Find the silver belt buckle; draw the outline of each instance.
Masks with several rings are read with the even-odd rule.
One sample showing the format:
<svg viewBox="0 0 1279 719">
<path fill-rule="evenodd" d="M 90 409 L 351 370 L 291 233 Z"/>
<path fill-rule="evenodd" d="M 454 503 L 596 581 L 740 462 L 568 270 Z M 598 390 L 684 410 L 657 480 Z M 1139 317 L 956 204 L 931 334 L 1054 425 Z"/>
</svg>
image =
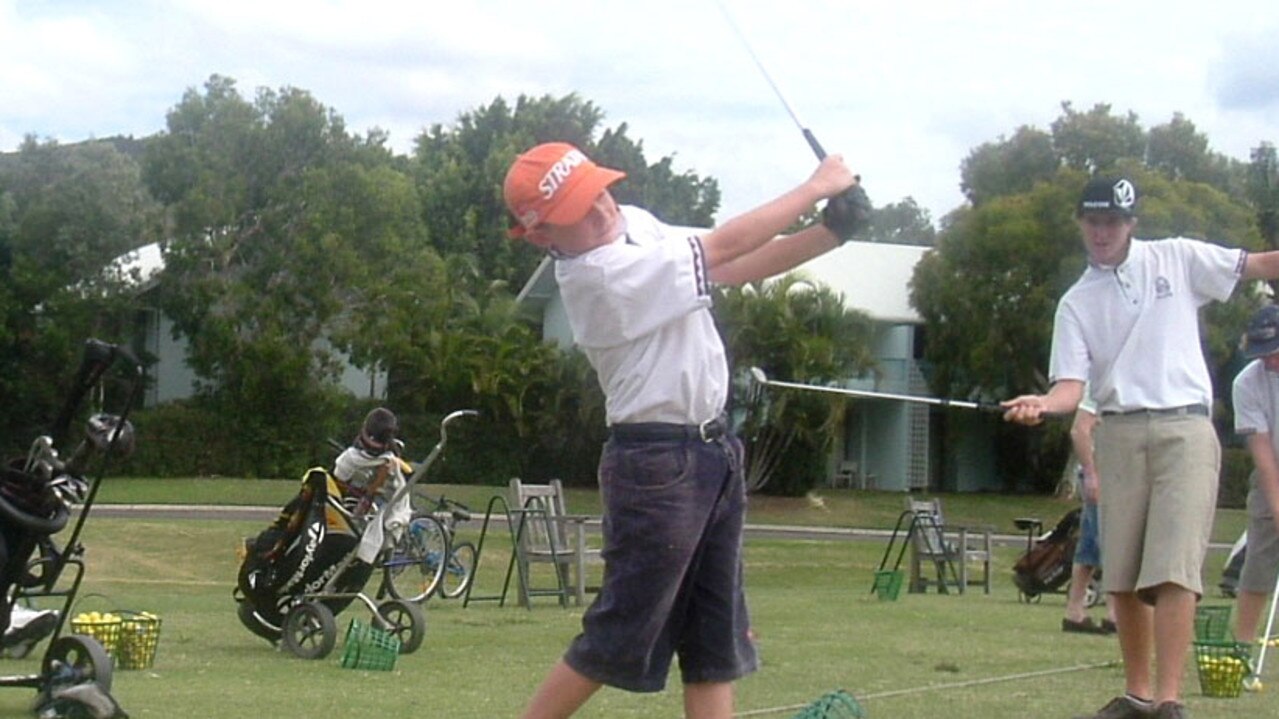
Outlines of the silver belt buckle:
<svg viewBox="0 0 1279 719">
<path fill-rule="evenodd" d="M 713 426 L 720 418 L 716 417 L 700 423 L 698 427 L 700 440 L 704 443 L 709 443 L 715 438 L 708 436 L 708 429 L 713 427 Z"/>
</svg>

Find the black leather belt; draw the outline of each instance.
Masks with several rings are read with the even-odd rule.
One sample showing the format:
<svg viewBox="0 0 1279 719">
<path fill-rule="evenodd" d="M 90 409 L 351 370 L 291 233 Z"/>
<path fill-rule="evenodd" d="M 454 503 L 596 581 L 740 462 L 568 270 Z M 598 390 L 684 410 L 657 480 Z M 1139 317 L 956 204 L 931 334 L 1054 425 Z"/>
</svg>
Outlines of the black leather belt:
<svg viewBox="0 0 1279 719">
<path fill-rule="evenodd" d="M 610 429 L 611 436 L 622 441 L 654 441 L 695 440 L 705 442 L 711 442 L 725 435 L 728 429 L 726 418 L 720 416 L 697 425 L 688 425 L 656 422 L 615 424 Z"/>
<path fill-rule="evenodd" d="M 1210 416 L 1209 408 L 1201 404 L 1193 404 L 1178 407 L 1159 409 L 1143 409 L 1119 411 L 1103 411 L 1102 416 L 1124 416 L 1129 417 L 1138 416 L 1153 417 L 1176 416 Z"/>
</svg>

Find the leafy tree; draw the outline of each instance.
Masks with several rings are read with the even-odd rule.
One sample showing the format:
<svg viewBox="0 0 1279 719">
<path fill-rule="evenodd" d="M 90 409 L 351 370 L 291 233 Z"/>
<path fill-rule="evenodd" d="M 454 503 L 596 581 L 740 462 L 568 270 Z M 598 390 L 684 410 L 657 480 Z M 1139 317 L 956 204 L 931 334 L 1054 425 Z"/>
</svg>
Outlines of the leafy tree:
<svg viewBox="0 0 1279 719">
<path fill-rule="evenodd" d="M 161 306 L 190 344 L 189 362 L 203 380 L 203 393 L 217 411 L 242 417 L 228 433 L 257 444 L 300 442 L 330 433 L 337 400 L 331 384 L 341 366 L 330 342 L 367 359 L 371 340 L 346 327 L 357 321 L 351 312 L 372 312 L 367 293 L 376 293 L 381 278 L 411 275 L 426 259 L 413 251 L 423 240 L 415 190 L 408 177 L 396 171 L 378 133 L 364 139 L 347 133 L 341 118 L 300 89 L 260 90 L 252 103 L 242 97 L 229 78 L 212 76 L 201 93 L 191 89 L 168 115 L 167 131 L 153 138 L 145 155 L 145 178 L 153 193 L 167 202 L 170 226 L 165 275 L 159 294 Z"/>
<path fill-rule="evenodd" d="M 133 283 L 112 260 L 156 237 L 156 208 L 141 183 L 138 164 L 105 141 L 64 146 L 27 137 L 17 153 L 0 166 L 0 396 L 5 397 L 7 410 L 0 431 L 18 449 L 53 418 L 70 382 L 84 341 L 90 337 L 125 343 L 132 339 L 132 316 L 137 307 Z"/>
<path fill-rule="evenodd" d="M 461 114 L 453 126 L 434 125 L 417 138 L 412 168 L 423 202 L 423 216 L 429 240 L 441 255 L 472 254 L 480 276 L 520 288 L 543 257 L 536 249 L 509 239 L 506 232 L 512 224 L 500 191 L 507 168 L 517 154 L 540 142 L 562 141 L 574 144 L 600 163 L 625 171 L 629 178 L 616 186 L 615 194 L 619 202 L 641 204 L 670 223 L 709 226 L 720 199 L 717 183 L 689 172 L 676 173 L 670 156 L 650 164 L 645 158 L 642 145 L 628 138 L 625 122 L 615 129 L 600 130 L 604 113 L 593 104 L 571 94 L 560 98 L 519 96 L 513 108 L 500 98 L 481 108 Z"/>
<path fill-rule="evenodd" d="M 1248 167 L 1247 184 L 1247 196 L 1257 214 L 1258 227 L 1266 246 L 1271 249 L 1279 249 L 1279 157 L 1273 144 L 1268 142 L 1264 142 L 1251 151 L 1251 162 Z"/>
<path fill-rule="evenodd" d="M 1121 117 L 1112 115 L 1110 104 L 1099 103 L 1086 113 L 1075 110 L 1070 102 L 1062 102 L 1063 114 L 1053 122 L 1051 128 L 1055 152 L 1066 166 L 1089 173 L 1111 173 L 1123 159 L 1140 160 L 1145 157 L 1146 135 L 1133 112 Z"/>
<path fill-rule="evenodd" d="M 1170 122 L 1151 128 L 1148 138 L 1147 165 L 1174 180 L 1190 180 L 1200 182 L 1211 182 L 1214 178 L 1212 171 L 1213 163 L 1206 136 L 1196 130 L 1196 126 L 1180 113 L 1176 113 Z"/>
<path fill-rule="evenodd" d="M 891 203 L 872 211 L 869 235 L 870 241 L 904 245 L 931 246 L 935 243 L 936 233 L 928 211 L 917 204 L 913 197 L 908 196 L 898 203 Z"/>
<path fill-rule="evenodd" d="M 961 164 L 961 189 L 972 205 L 979 205 L 992 198 L 1030 190 L 1036 182 L 1050 179 L 1056 172 L 1060 162 L 1054 149 L 1052 137 L 1043 131 L 1023 125 L 1009 138 L 1000 138 L 997 142 L 986 143 L 973 150 Z"/>
</svg>

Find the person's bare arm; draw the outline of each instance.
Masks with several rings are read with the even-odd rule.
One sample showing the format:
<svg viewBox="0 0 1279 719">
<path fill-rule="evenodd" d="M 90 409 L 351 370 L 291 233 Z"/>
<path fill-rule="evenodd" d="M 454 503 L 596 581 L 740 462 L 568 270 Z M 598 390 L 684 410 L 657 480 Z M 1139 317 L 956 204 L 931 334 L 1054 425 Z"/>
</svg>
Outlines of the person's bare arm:
<svg viewBox="0 0 1279 719">
<path fill-rule="evenodd" d="M 1093 431 L 1098 421 L 1097 416 L 1091 412 L 1081 409 L 1077 409 L 1070 433 L 1073 449 L 1079 461 L 1083 475 L 1083 500 L 1090 504 L 1095 504 L 1099 501 L 1100 489 L 1094 461 L 1093 436 Z"/>
<path fill-rule="evenodd" d="M 711 269 L 709 273 L 710 279 L 719 284 L 738 285 L 771 277 L 795 268 L 807 261 L 838 247 L 842 243 L 823 225 L 815 225 L 792 235 L 780 237 L 765 243 L 757 249 Z"/>
<path fill-rule="evenodd" d="M 1250 253 L 1246 257 L 1242 274 L 1242 280 L 1267 280 L 1279 278 L 1279 250 L 1266 252 Z"/>
<path fill-rule="evenodd" d="M 821 162 L 817 169 L 805 182 L 767 203 L 731 219 L 701 238 L 704 258 L 714 280 L 718 267 L 757 249 L 777 237 L 819 201 L 838 194 L 854 184 L 855 179 L 839 155 L 830 155 Z M 817 237 L 829 236 L 829 248 L 835 246 L 835 237 L 828 229 L 818 226 L 797 234 L 808 233 Z"/>
</svg>

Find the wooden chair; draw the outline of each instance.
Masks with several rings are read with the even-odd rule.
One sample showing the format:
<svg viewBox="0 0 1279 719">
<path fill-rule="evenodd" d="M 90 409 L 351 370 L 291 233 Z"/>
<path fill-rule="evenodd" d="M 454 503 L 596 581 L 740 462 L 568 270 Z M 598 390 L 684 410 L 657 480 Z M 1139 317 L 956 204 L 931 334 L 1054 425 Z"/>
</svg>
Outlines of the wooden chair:
<svg viewBox="0 0 1279 719">
<path fill-rule="evenodd" d="M 585 580 L 586 563 L 601 560 L 600 550 L 588 547 L 585 536 L 585 526 L 590 517 L 586 515 L 569 515 L 566 510 L 562 483 L 557 478 L 544 485 L 527 484 L 514 477 L 509 483 L 509 518 L 515 549 L 513 560 L 518 565 L 520 605 L 528 607 L 533 596 L 557 596 L 562 606 L 567 606 L 570 595 L 579 606 L 584 603 L 588 587 Z M 533 565 L 541 563 L 550 564 L 554 568 L 555 588 L 540 588 L 533 586 Z"/>
<path fill-rule="evenodd" d="M 936 586 L 939 593 L 948 593 L 953 588 L 962 595 L 969 586 L 982 585 L 986 594 L 991 593 L 992 530 L 988 527 L 973 528 L 947 525 L 943 517 L 940 499 L 921 500 L 907 497 L 907 509 L 912 515 L 910 527 L 910 568 L 908 591 L 914 593 L 926 592 L 930 586 Z M 936 578 L 929 578 L 924 569 L 925 565 L 932 565 Z M 971 570 L 978 570 L 976 577 Z"/>
</svg>

